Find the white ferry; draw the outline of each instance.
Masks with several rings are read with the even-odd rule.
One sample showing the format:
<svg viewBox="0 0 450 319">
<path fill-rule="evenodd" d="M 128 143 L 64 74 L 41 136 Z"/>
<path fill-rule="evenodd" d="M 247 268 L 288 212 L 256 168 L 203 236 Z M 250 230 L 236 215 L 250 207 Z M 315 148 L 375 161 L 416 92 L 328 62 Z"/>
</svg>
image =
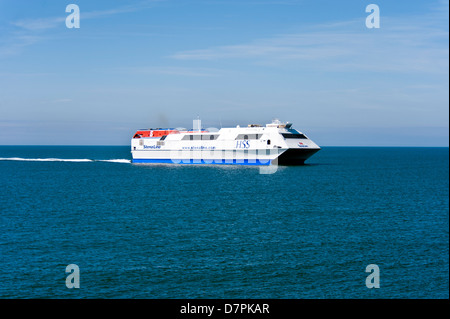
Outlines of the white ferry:
<svg viewBox="0 0 450 319">
<path fill-rule="evenodd" d="M 303 133 L 292 128 L 292 123 L 283 123 L 277 120 L 264 126 L 257 124 L 251 124 L 246 127 L 235 126 L 214 131 L 202 129 L 200 120 L 196 119 L 192 130 L 169 128 L 165 129 L 159 128 L 138 130 L 134 135 L 131 142 L 132 163 L 165 163 L 188 164 L 226 164 L 249 165 L 301 165 L 310 157 L 321 149 L 316 144 Z"/>
</svg>

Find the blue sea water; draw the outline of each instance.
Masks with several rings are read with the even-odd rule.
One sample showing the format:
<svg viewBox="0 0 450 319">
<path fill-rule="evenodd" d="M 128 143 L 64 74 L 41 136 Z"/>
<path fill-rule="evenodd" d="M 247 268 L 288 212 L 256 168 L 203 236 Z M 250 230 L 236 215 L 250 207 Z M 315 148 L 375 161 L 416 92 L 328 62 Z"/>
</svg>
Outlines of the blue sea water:
<svg viewBox="0 0 450 319">
<path fill-rule="evenodd" d="M 326 147 L 307 161 L 308 165 L 296 167 L 279 167 L 275 174 L 260 174 L 257 167 L 236 166 L 131 164 L 129 147 L 35 146 L 1 146 L 0 154 L 0 298 L 361 298 L 449 298 L 449 148 L 398 148 Z M 80 270 L 80 289 L 68 289 L 65 284 L 68 264 L 77 264 Z M 367 289 L 366 282 L 368 264 L 377 264 L 380 271 L 380 288 Z"/>
</svg>

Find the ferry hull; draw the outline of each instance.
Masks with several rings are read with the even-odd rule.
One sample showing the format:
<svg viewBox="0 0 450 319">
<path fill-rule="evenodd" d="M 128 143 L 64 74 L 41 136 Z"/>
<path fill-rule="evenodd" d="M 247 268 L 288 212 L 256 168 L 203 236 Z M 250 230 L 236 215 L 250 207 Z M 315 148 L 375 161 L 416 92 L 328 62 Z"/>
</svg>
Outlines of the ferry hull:
<svg viewBox="0 0 450 319">
<path fill-rule="evenodd" d="M 318 149 L 289 149 L 287 150 L 279 156 L 276 160 L 278 165 L 287 166 L 304 165 L 304 162 L 310 157 L 316 153 L 320 150 L 320 148 Z"/>
<path fill-rule="evenodd" d="M 246 152 L 243 150 L 223 150 L 203 151 L 167 150 L 132 150 L 133 163 L 155 163 L 178 164 L 208 164 L 241 165 L 270 165 L 272 161 L 278 157 L 284 150 L 280 149 L 273 149 L 268 152 L 265 150 L 251 150 Z"/>
<path fill-rule="evenodd" d="M 246 159 L 242 160 L 238 159 L 229 160 L 221 159 L 210 160 L 200 159 L 184 159 L 175 161 L 171 159 L 133 159 L 132 163 L 151 164 L 151 163 L 155 164 L 207 164 L 214 165 L 218 164 L 225 165 L 255 165 L 253 166 L 269 165 L 272 163 L 266 160 L 262 161 L 258 160 L 250 160 Z"/>
<path fill-rule="evenodd" d="M 239 165 L 254 165 L 258 166 L 265 165 L 279 165 L 286 166 L 303 165 L 306 160 L 320 150 L 320 148 L 314 149 L 307 149 L 303 148 L 303 149 L 272 150 L 272 155 L 267 156 L 247 158 L 244 157 L 242 152 L 236 153 L 233 157 L 225 158 L 211 157 L 207 155 L 215 154 L 212 152 L 183 152 L 147 151 L 137 151 L 133 152 L 133 163 L 145 163 L 149 164 L 153 163 L 166 164 L 206 164 Z M 169 156 L 176 154 L 179 156 Z M 222 153 L 220 151 L 216 153 Z"/>
</svg>

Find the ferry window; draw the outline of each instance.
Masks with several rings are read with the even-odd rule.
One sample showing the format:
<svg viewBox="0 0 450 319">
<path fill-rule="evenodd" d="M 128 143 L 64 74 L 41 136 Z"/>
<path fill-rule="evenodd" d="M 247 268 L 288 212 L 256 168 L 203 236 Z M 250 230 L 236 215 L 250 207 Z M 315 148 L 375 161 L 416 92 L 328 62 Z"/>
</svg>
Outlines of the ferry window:
<svg viewBox="0 0 450 319">
<path fill-rule="evenodd" d="M 219 135 L 214 134 L 212 135 L 201 135 L 201 139 L 204 140 L 215 140 L 217 139 Z"/>
<path fill-rule="evenodd" d="M 267 145 L 270 145 L 271 144 L 271 140 L 267 140 Z"/>
<path fill-rule="evenodd" d="M 295 134 L 288 133 L 284 133 L 282 134 L 284 138 L 289 139 L 287 138 L 300 139 L 307 139 L 307 137 L 303 134 L 299 133 Z"/>
<path fill-rule="evenodd" d="M 205 139 L 203 136 L 203 139 L 201 135 L 186 135 L 181 139 L 184 140 L 192 140 L 190 141 L 196 140 L 200 140 Z"/>
<path fill-rule="evenodd" d="M 239 134 L 236 138 L 236 140 L 247 140 L 260 139 L 262 135 L 263 134 Z"/>
</svg>

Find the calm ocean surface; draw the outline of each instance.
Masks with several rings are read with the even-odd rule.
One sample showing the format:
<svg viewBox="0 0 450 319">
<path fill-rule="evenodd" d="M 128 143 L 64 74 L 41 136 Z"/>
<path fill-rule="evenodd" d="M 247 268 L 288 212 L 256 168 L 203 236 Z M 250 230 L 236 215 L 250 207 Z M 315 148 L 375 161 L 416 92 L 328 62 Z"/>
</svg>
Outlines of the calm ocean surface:
<svg viewBox="0 0 450 319">
<path fill-rule="evenodd" d="M 395 148 L 325 147 L 300 167 L 280 167 L 275 174 L 261 175 L 257 167 L 189 165 L 152 165 L 130 164 L 129 147 L 100 147 L 0 146 L 0 298 L 319 298 L 449 298 L 449 148 Z M 80 267 L 80 289 L 66 289 L 66 267 L 71 263 Z M 368 289 L 365 284 L 368 264 L 377 264 L 380 270 L 380 289 Z M 75 161 L 61 161 L 55 159 L 71 159 Z"/>
</svg>

